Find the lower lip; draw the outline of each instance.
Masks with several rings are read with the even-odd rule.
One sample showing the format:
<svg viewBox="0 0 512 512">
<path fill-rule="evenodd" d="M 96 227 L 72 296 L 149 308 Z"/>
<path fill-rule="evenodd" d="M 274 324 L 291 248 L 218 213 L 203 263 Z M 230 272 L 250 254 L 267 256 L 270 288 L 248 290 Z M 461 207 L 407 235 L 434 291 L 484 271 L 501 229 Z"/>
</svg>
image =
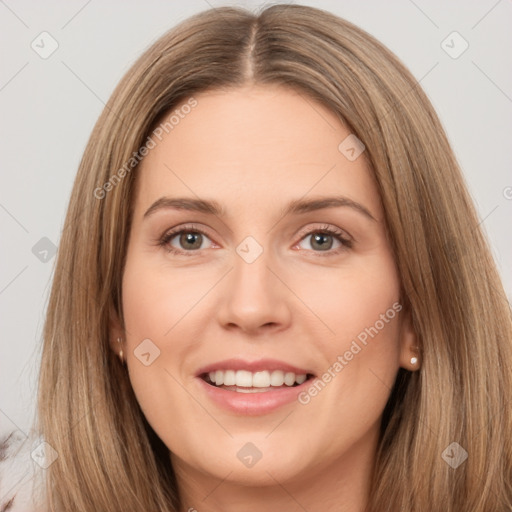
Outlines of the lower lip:
<svg viewBox="0 0 512 512">
<path fill-rule="evenodd" d="M 211 400 L 223 408 L 236 413 L 253 416 L 265 414 L 269 413 L 285 405 L 297 400 L 298 394 L 302 392 L 306 387 L 310 385 L 312 378 L 297 386 L 285 388 L 277 388 L 273 390 L 265 392 L 256 392 L 248 393 L 232 391 L 210 385 L 201 378 L 197 377 L 201 386 Z"/>
</svg>

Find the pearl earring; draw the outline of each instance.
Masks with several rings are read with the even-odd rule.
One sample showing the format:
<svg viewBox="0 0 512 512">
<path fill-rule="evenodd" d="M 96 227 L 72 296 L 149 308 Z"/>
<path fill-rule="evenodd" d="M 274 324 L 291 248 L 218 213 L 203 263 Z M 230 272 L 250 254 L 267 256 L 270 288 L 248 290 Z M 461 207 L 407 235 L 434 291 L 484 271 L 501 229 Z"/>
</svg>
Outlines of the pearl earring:
<svg viewBox="0 0 512 512">
<path fill-rule="evenodd" d="M 410 361 L 412 365 L 416 365 L 418 361 L 418 358 L 416 357 L 411 357 Z"/>
<path fill-rule="evenodd" d="M 123 352 L 122 347 L 119 352 L 119 356 L 122 362 L 124 362 L 123 357 Z M 117 338 L 117 341 L 120 345 L 122 341 L 122 338 Z"/>
</svg>

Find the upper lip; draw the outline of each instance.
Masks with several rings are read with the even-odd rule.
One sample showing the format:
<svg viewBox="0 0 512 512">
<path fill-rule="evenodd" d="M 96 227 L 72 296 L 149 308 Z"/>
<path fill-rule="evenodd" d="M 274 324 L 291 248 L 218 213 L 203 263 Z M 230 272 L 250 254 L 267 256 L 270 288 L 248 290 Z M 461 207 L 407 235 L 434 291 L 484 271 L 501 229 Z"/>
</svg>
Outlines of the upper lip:
<svg viewBox="0 0 512 512">
<path fill-rule="evenodd" d="M 297 375 L 306 374 L 313 374 L 312 370 L 301 368 L 279 360 L 266 358 L 252 361 L 248 361 L 238 358 L 233 358 L 212 363 L 200 368 L 195 375 L 198 377 L 213 371 L 219 370 L 223 371 L 228 370 L 244 370 L 252 372 L 252 373 L 266 370 L 270 371 L 281 370 L 285 372 L 292 372 Z"/>
</svg>

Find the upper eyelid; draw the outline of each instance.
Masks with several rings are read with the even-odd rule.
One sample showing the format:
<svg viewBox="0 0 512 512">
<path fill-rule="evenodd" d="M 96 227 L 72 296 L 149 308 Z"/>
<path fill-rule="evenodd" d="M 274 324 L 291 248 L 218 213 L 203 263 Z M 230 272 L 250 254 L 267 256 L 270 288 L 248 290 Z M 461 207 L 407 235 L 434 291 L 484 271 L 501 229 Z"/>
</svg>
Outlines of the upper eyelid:
<svg viewBox="0 0 512 512">
<path fill-rule="evenodd" d="M 325 223 L 321 223 L 322 225 L 318 227 L 304 227 L 298 232 L 297 236 L 306 236 L 311 234 L 315 232 L 320 232 L 325 231 L 330 232 L 329 234 L 333 235 L 337 234 L 339 237 L 344 235 L 351 240 L 354 238 L 344 229 L 340 228 L 336 226 Z"/>
</svg>

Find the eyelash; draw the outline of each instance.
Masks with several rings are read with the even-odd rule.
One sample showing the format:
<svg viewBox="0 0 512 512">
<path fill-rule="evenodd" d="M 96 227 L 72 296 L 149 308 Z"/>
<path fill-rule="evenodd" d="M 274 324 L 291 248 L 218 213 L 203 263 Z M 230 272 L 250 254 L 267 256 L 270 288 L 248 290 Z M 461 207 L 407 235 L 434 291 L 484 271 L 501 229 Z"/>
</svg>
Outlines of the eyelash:
<svg viewBox="0 0 512 512">
<path fill-rule="evenodd" d="M 307 232 L 302 234 L 299 242 L 310 235 L 317 234 L 328 235 L 332 236 L 343 245 L 336 249 L 331 249 L 327 251 L 311 251 L 322 257 L 336 255 L 353 247 L 353 241 L 345 236 L 344 232 L 328 225 L 323 225 L 319 228 L 316 228 Z M 177 249 L 169 245 L 170 241 L 177 235 L 185 233 L 200 234 L 210 238 L 206 232 L 199 228 L 193 225 L 184 225 L 165 233 L 158 242 L 158 245 L 166 249 L 170 253 L 177 255 L 194 256 L 201 250 L 197 250 L 186 251 Z"/>
</svg>

